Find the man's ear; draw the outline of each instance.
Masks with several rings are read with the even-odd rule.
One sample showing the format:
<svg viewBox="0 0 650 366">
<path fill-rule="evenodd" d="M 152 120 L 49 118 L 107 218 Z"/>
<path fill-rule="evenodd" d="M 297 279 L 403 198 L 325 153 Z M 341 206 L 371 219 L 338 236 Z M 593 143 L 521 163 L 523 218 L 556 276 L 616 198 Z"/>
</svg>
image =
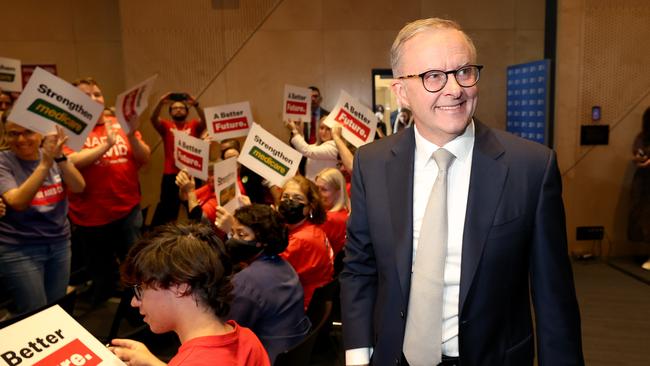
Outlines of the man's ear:
<svg viewBox="0 0 650 366">
<path fill-rule="evenodd" d="M 396 97 L 398 106 L 405 107 L 410 109 L 410 105 L 406 88 L 402 81 L 395 78 L 391 84 L 391 89 Z"/>
<path fill-rule="evenodd" d="M 191 288 L 188 284 L 184 283 L 182 284 L 175 284 L 170 287 L 171 291 L 172 290 L 176 297 L 181 297 L 185 296 L 189 293 Z"/>
</svg>

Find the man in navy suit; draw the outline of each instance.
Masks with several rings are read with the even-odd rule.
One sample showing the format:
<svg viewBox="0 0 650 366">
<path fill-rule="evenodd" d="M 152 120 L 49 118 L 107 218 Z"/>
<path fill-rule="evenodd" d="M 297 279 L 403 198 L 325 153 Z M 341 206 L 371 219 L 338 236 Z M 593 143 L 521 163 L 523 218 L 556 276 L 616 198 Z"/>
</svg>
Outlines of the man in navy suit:
<svg viewBox="0 0 650 366">
<path fill-rule="evenodd" d="M 392 88 L 401 105 L 413 111 L 414 127 L 360 148 L 355 157 L 352 184 L 352 208 L 349 220 L 344 270 L 340 273 L 344 338 L 347 365 L 410 365 L 515 366 L 533 365 L 536 345 L 539 366 L 583 365 L 579 311 L 567 249 L 565 219 L 561 193 L 561 180 L 554 152 L 543 146 L 488 127 L 474 117 L 478 96 L 478 82 L 482 66 L 476 64 L 476 50 L 470 38 L 452 21 L 434 18 L 411 22 L 400 31 L 390 52 L 394 78 Z M 420 295 L 411 293 L 413 264 L 417 259 L 420 232 L 428 223 L 424 218 L 427 201 L 438 172 L 432 153 L 442 147 L 452 154 L 454 160 L 447 171 L 447 234 L 442 297 L 440 339 L 426 339 L 433 344 L 438 341 L 442 351 L 424 363 L 410 361 L 405 354 L 409 302 Z M 535 314 L 536 326 L 533 333 L 531 299 Z"/>
</svg>

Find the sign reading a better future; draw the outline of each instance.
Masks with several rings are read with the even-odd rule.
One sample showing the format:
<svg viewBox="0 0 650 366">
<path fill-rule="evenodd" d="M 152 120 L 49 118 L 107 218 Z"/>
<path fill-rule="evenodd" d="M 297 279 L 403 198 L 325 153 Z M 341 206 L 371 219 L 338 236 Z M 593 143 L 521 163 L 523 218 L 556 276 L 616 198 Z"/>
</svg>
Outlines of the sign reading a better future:
<svg viewBox="0 0 650 366">
<path fill-rule="evenodd" d="M 246 101 L 237 103 L 206 108 L 204 112 L 207 120 L 207 126 L 208 132 L 214 141 L 218 141 L 231 138 L 246 136 L 248 133 L 253 121 L 250 103 Z"/>
<path fill-rule="evenodd" d="M 37 68 L 16 103 L 7 119 L 26 128 L 44 134 L 55 132 L 55 126 L 61 126 L 69 138 L 67 145 L 74 150 L 80 150 L 83 146 L 87 136 L 101 116 L 103 109 L 102 105 L 94 101 L 83 92 L 67 82 L 47 72 L 41 68 Z"/>
<path fill-rule="evenodd" d="M 209 148 L 210 142 L 191 136 L 186 132 L 177 130 L 173 130 L 174 136 L 174 149 L 175 165 L 180 169 L 186 169 L 190 175 L 204 180 L 208 180 Z"/>
<path fill-rule="evenodd" d="M 338 123 L 342 125 L 342 136 L 349 142 L 356 147 L 361 146 L 374 140 L 378 120 L 372 111 L 355 98 L 348 93 L 342 90 L 336 105 L 332 111 L 324 121 L 327 126 L 331 128 L 334 124 Z"/>
</svg>

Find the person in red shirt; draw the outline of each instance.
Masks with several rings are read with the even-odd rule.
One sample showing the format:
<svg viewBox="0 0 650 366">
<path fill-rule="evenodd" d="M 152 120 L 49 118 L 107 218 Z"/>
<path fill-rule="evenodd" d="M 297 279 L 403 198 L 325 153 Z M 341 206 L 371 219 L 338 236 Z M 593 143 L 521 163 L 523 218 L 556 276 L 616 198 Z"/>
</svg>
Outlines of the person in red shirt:
<svg viewBox="0 0 650 366">
<path fill-rule="evenodd" d="M 116 259 L 123 259 L 128 249 L 138 238 L 142 224 L 142 216 L 140 206 L 141 197 L 138 170 L 150 160 L 150 148 L 142 139 L 140 133 L 134 130 L 127 134 L 114 117 L 102 115 L 87 137 L 82 149 L 77 152 L 67 149 L 68 158 L 81 172 L 86 182 L 86 189 L 80 193 L 69 193 L 69 218 L 74 225 L 72 242 L 80 243 L 86 257 L 86 268 L 93 282 L 91 296 L 92 303 L 97 305 L 105 301 L 112 295 L 117 277 Z M 90 77 L 72 82 L 76 87 L 104 106 L 104 99 L 101 89 L 95 80 Z"/>
<path fill-rule="evenodd" d="M 181 131 L 198 138 L 204 132 L 206 125 L 204 113 L 197 100 L 187 93 L 167 93 L 161 97 L 158 103 L 154 108 L 150 119 L 153 126 L 160 135 L 162 139 L 164 150 L 164 164 L 161 184 L 160 199 L 155 211 L 151 226 L 156 226 L 176 220 L 180 205 L 177 188 L 175 180 L 179 170 L 175 165 L 174 158 L 174 132 Z M 171 120 L 160 118 L 161 110 L 164 104 L 168 104 L 168 110 Z M 188 119 L 190 107 L 194 107 L 200 119 Z"/>
<path fill-rule="evenodd" d="M 302 176 L 298 175 L 289 179 L 284 185 L 278 210 L 288 224 L 289 232 L 289 243 L 286 250 L 279 255 L 286 260 L 293 266 L 297 273 L 304 290 L 305 300 L 304 305 L 307 310 L 315 289 L 332 281 L 333 271 L 333 252 L 325 232 L 319 226 L 326 220 L 326 213 L 322 205 L 316 185 Z"/>
<path fill-rule="evenodd" d="M 348 219 L 350 208 L 350 201 L 346 189 L 346 182 L 344 176 L 338 169 L 332 168 L 327 168 L 319 172 L 315 179 L 315 183 L 318 188 L 322 205 L 327 211 L 327 217 L 321 227 L 326 233 L 332 247 L 335 257 L 341 250 L 345 244 L 347 219 Z"/>
<path fill-rule="evenodd" d="M 185 365 L 200 366 L 214 365 L 265 366 L 270 365 L 270 360 L 262 344 L 252 331 L 231 320 L 224 321 L 230 310 L 233 286 L 231 282 L 232 266 L 223 243 L 214 234 L 211 228 L 205 225 L 168 225 L 160 226 L 149 236 L 140 241 L 131 249 L 122 268 L 122 280 L 135 291 L 130 306 L 137 307 L 154 334 L 175 331 L 181 342 L 181 346 L 168 365 L 172 366 Z M 126 339 L 113 339 L 109 348 L 118 357 L 129 365 L 166 365 L 149 351 L 143 343 Z"/>
</svg>

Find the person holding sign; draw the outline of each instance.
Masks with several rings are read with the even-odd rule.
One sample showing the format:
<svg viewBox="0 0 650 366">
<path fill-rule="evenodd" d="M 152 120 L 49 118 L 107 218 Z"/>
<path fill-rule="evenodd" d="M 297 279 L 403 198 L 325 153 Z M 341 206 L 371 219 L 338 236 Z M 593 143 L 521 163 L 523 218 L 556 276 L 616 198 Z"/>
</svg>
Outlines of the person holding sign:
<svg viewBox="0 0 650 366">
<path fill-rule="evenodd" d="M 311 325 L 309 319 L 305 314 L 303 288 L 293 267 L 278 255 L 286 249 L 288 242 L 288 232 L 284 221 L 277 211 L 266 205 L 254 204 L 238 208 L 232 216 L 229 212 L 223 212 L 219 221 L 220 229 L 231 233 L 230 238 L 226 243 L 226 248 L 236 269 L 233 281 L 234 289 L 233 293 L 234 297 L 230 312 L 227 318 L 249 328 L 258 336 L 268 352 L 272 363 L 278 354 L 293 347 L 307 335 Z"/>
<path fill-rule="evenodd" d="M 131 306 L 137 307 L 152 331 L 157 334 L 174 331 L 182 342 L 178 352 L 169 362 L 168 366 L 191 365 L 195 366 L 210 365 L 263 366 L 270 365 L 266 351 L 253 332 L 231 320 L 225 320 L 231 306 L 233 286 L 231 282 L 232 266 L 223 244 L 214 234 L 211 228 L 205 225 L 168 225 L 159 227 L 132 247 L 122 267 L 122 280 L 134 290 Z M 109 348 L 117 356 L 129 365 L 166 365 L 149 351 L 143 343 L 126 339 L 113 339 Z"/>
<path fill-rule="evenodd" d="M 183 131 L 194 137 L 199 138 L 206 129 L 206 121 L 204 113 L 197 100 L 187 93 L 167 93 L 161 97 L 154 109 L 150 118 L 151 123 L 162 139 L 164 150 L 164 164 L 161 184 L 160 199 L 155 211 L 151 224 L 153 227 L 176 220 L 180 205 L 175 179 L 179 171 L 174 162 L 174 136 L 173 131 Z M 168 104 L 168 111 L 171 121 L 160 117 L 162 106 Z M 190 107 L 194 107 L 200 119 L 188 119 Z"/>
<path fill-rule="evenodd" d="M 73 164 L 63 154 L 62 149 L 67 139 L 62 128 L 57 126 L 55 134 L 44 136 L 3 118 L 9 150 L 0 151 L 0 193 L 6 208 L 6 214 L 0 220 L 0 277 L 4 287 L 11 293 L 15 306 L 14 313 L 22 314 L 54 302 L 65 295 L 70 273 L 70 226 L 67 218 L 68 204 L 65 191 L 80 192 L 84 190 L 85 184 L 83 177 Z"/>
<path fill-rule="evenodd" d="M 335 168 L 327 168 L 319 172 L 315 179 L 315 183 L 318 188 L 322 204 L 327 213 L 327 220 L 320 226 L 326 234 L 336 257 L 343 247 L 345 242 L 346 226 L 350 210 L 350 200 L 347 193 L 345 179 L 341 171 Z"/>
<path fill-rule="evenodd" d="M 326 213 L 321 201 L 316 185 L 302 176 L 296 175 L 288 180 L 284 185 L 278 210 L 288 224 L 289 232 L 289 243 L 287 249 L 279 255 L 289 262 L 297 272 L 304 289 L 304 307 L 307 309 L 315 289 L 328 283 L 332 280 L 333 270 L 333 252 L 326 235 L 320 226 L 326 220 Z"/>
<path fill-rule="evenodd" d="M 141 197 L 138 171 L 150 159 L 150 148 L 142 139 L 140 133 L 134 129 L 127 135 L 114 117 L 102 115 L 93 129 L 87 137 L 81 150 L 77 152 L 70 151 L 69 158 L 82 173 L 88 185 L 83 193 L 70 194 L 70 218 L 75 227 L 73 240 L 79 240 L 86 252 L 86 266 L 93 284 L 91 295 L 93 304 L 100 304 L 111 296 L 115 287 L 116 259 L 123 259 L 128 249 L 135 241 L 139 235 L 142 224 L 142 216 L 140 206 Z M 104 105 L 103 93 L 95 80 L 90 77 L 72 82 L 75 86 L 100 104 Z"/>
<path fill-rule="evenodd" d="M 312 144 L 308 144 L 300 133 L 297 121 L 287 120 L 285 126 L 291 131 L 291 145 L 307 159 L 305 169 L 305 177 L 313 181 L 318 173 L 323 169 L 330 167 L 336 167 L 338 163 L 338 150 L 336 144 L 333 139 L 330 127 L 323 123 L 319 123 L 318 132 L 318 143 Z"/>
</svg>

